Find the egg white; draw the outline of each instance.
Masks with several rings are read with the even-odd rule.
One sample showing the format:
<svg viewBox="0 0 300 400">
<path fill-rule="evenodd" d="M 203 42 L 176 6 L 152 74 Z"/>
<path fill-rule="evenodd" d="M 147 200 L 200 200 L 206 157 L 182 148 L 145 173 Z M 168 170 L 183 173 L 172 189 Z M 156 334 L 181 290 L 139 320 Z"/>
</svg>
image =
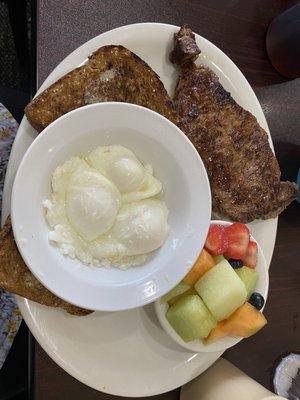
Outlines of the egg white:
<svg viewBox="0 0 300 400">
<path fill-rule="evenodd" d="M 165 241 L 169 232 L 168 219 L 168 211 L 164 202 L 152 197 L 162 191 L 162 183 L 153 176 L 152 166 L 143 166 L 131 151 L 121 146 L 103 146 L 95 149 L 88 154 L 80 157 L 73 157 L 55 170 L 52 179 L 52 192 L 51 199 L 44 202 L 46 213 L 46 219 L 51 228 L 48 239 L 59 248 L 62 253 L 72 258 L 77 258 L 86 264 L 124 267 L 142 264 L 146 259 L 148 254 L 159 248 Z"/>
<path fill-rule="evenodd" d="M 121 194 L 122 203 L 128 203 L 152 197 L 161 192 L 162 188 L 162 183 L 153 176 L 153 168 L 149 165 L 143 166 L 132 151 L 122 146 L 116 145 L 112 145 L 108 146 L 100 146 L 91 151 L 86 158 L 86 160 L 90 166 L 96 169 L 113 182 L 119 190 Z"/>
<path fill-rule="evenodd" d="M 113 225 L 120 207 L 120 194 L 117 188 L 108 180 L 102 175 L 96 171 L 83 170 L 85 171 L 77 171 L 73 173 L 70 179 L 66 193 L 65 199 L 66 213 L 70 223 L 74 228 L 85 240 L 90 241 L 95 239 L 109 230 Z"/>
</svg>

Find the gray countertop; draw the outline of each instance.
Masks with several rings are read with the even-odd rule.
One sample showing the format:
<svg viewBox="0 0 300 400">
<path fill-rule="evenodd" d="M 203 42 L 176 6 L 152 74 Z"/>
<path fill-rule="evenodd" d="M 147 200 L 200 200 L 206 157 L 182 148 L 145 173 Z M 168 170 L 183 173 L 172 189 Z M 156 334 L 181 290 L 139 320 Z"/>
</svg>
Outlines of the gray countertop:
<svg viewBox="0 0 300 400">
<path fill-rule="evenodd" d="M 178 25 L 185 18 L 180 14 L 183 10 L 182 7 L 176 7 L 176 2 L 165 0 L 146 1 L 140 0 L 90 0 L 86 1 L 78 0 L 65 0 L 61 1 L 53 0 L 40 0 L 39 5 L 38 28 L 38 83 L 41 84 L 57 64 L 67 55 L 79 46 L 91 38 L 111 29 L 124 25 L 141 22 L 163 22 Z"/>
<path fill-rule="evenodd" d="M 184 23 L 188 23 L 194 31 L 211 41 L 224 51 L 238 66 L 246 76 L 251 84 L 258 85 L 283 81 L 266 59 L 265 46 L 265 31 L 266 27 L 273 17 L 295 2 L 274 0 L 236 1 L 214 0 L 207 2 L 200 0 L 106 0 L 39 0 L 38 6 L 37 47 L 38 69 L 38 84 L 40 85 L 57 64 L 72 51 L 88 40 L 106 31 L 123 25 L 142 22 L 161 22 L 180 26 Z"/>
</svg>

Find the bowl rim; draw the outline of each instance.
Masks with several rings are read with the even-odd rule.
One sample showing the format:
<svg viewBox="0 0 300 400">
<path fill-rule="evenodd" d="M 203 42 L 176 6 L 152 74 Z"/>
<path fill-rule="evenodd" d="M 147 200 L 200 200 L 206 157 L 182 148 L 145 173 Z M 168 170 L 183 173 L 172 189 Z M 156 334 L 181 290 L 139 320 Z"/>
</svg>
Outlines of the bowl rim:
<svg viewBox="0 0 300 400">
<path fill-rule="evenodd" d="M 65 121 L 71 118 L 75 115 L 78 117 L 87 110 L 104 110 L 110 107 L 122 108 L 140 113 L 149 114 L 148 118 L 160 120 L 160 124 L 164 125 L 168 124 L 171 128 L 169 133 L 180 138 L 181 143 L 185 143 L 187 149 L 199 171 L 198 177 L 201 177 L 203 183 L 207 189 L 205 196 L 206 205 L 207 209 L 211 209 L 211 196 L 209 183 L 206 170 L 200 156 L 191 142 L 185 134 L 174 124 L 166 118 L 154 111 L 138 105 L 120 102 L 107 102 L 88 105 L 71 111 L 54 121 L 39 134 L 27 150 L 20 164 L 15 177 L 12 193 L 12 206 L 11 213 L 13 230 L 17 246 L 23 259 L 35 277 L 50 291 L 62 299 L 70 303 L 83 308 L 102 311 L 117 311 L 126 310 L 143 306 L 150 303 L 170 290 L 171 286 L 167 282 L 163 284 L 156 290 L 154 294 L 149 295 L 149 293 L 144 297 L 129 304 L 119 302 L 109 301 L 107 296 L 105 305 L 101 304 L 101 300 L 86 301 L 78 300 L 76 294 L 71 298 L 63 293 L 56 283 L 50 282 L 45 278 L 44 274 L 37 274 L 37 266 L 32 264 L 32 260 L 25 251 L 25 248 L 22 242 L 22 238 L 18 229 L 18 219 L 16 209 L 19 207 L 17 198 L 20 193 L 18 188 L 24 167 L 28 162 L 34 149 L 39 149 L 40 145 L 44 146 L 48 143 L 48 139 L 51 135 L 53 130 L 57 130 Z M 172 282 L 172 286 L 176 285 L 183 277 L 183 273 L 178 271 Z M 199 248 L 194 250 L 195 256 L 191 259 L 194 263 L 199 253 Z M 207 216 L 207 233 L 209 226 L 210 215 Z M 152 137 L 152 134 L 147 132 L 144 137 Z M 67 141 L 72 143 L 72 137 Z M 203 240 L 204 244 L 206 234 Z M 129 289 L 133 289 L 132 285 Z M 82 134 L 86 133 L 83 130 Z"/>
<path fill-rule="evenodd" d="M 205 352 L 203 353 L 210 352 L 224 351 L 227 349 L 234 346 L 245 338 L 233 336 L 228 336 L 210 344 L 204 345 L 202 340 L 200 339 L 189 342 L 184 342 L 176 332 L 171 326 L 164 315 L 169 308 L 167 304 L 161 302 L 161 299 L 157 299 L 155 302 L 155 308 L 156 314 L 162 327 L 167 334 L 181 347 L 193 352 Z M 269 274 L 265 257 L 261 248 L 257 240 L 253 236 L 250 231 L 250 239 L 255 242 L 258 246 L 258 253 L 260 258 L 262 262 L 262 266 L 264 273 L 264 277 L 265 283 L 263 296 L 265 300 L 264 305 L 260 311 L 262 312 L 266 305 L 269 289 Z M 209 225 L 218 225 L 229 226 L 235 222 L 223 220 L 211 220 Z M 225 338 L 228 343 L 224 344 Z"/>
</svg>

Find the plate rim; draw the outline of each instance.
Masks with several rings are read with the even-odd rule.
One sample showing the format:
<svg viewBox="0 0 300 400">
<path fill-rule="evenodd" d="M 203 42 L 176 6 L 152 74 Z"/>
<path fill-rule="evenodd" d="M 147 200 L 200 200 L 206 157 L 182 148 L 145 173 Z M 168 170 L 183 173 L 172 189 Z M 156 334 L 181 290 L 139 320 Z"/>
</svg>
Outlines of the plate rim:
<svg viewBox="0 0 300 400">
<path fill-rule="evenodd" d="M 48 342 L 34 323 L 30 307 L 35 307 L 35 303 L 23 298 L 16 296 L 17 302 L 23 317 L 37 341 L 48 355 L 63 369 L 72 376 L 90 387 L 92 386 L 74 373 L 69 371 L 67 367 L 63 364 L 62 360 L 57 357 L 50 347 Z M 146 22 L 141 23 L 131 24 L 118 27 L 104 32 L 85 42 L 75 49 L 62 60 L 50 73 L 37 91 L 36 95 L 52 83 L 51 81 L 61 65 L 68 62 L 93 41 L 98 40 L 115 32 L 134 27 L 138 28 L 140 27 L 153 26 L 171 29 L 179 29 L 180 27 L 175 25 L 162 23 Z M 232 60 L 219 48 L 211 42 L 200 35 L 196 33 L 196 37 L 201 39 L 207 42 L 221 54 L 234 68 L 238 72 L 250 91 L 254 96 L 256 107 L 260 112 L 264 127 L 268 133 L 272 147 L 272 141 L 267 122 L 260 104 L 255 93 L 244 75 Z M 135 397 L 156 395 L 164 393 L 168 391 L 173 390 L 198 376 L 199 372 L 194 372 L 189 379 L 174 385 L 170 385 L 159 391 L 144 390 L 143 392 L 132 394 L 124 392 L 120 392 L 109 390 L 100 390 L 106 393 L 114 395 Z M 2 226 L 10 208 L 10 196 L 9 187 L 12 183 L 5 179 L 3 194 L 3 199 Z M 9 162 L 7 168 L 7 172 L 12 169 L 13 159 L 18 150 L 17 147 L 20 144 L 15 140 L 10 156 Z M 271 248 L 273 253 L 277 229 L 277 222 L 278 218 L 276 218 L 276 222 L 274 226 L 275 232 L 274 239 Z M 217 360 L 221 356 L 223 352 L 217 352 L 215 360 L 208 363 L 207 368 Z M 20 128 L 24 128 L 26 117 L 23 117 Z M 94 389 L 98 390 L 100 389 L 94 386 Z M 270 263 L 267 260 L 268 268 Z M 273 256 L 271 253 L 269 259 Z M 16 138 L 19 136 L 17 132 Z M 10 174 L 6 173 L 6 177 Z"/>
</svg>

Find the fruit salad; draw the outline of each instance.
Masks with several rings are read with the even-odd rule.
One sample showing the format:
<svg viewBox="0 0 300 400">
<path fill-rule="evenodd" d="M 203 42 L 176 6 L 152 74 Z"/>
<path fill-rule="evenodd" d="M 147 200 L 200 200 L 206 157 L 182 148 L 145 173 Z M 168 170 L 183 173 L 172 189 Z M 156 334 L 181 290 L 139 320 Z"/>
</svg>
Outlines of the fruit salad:
<svg viewBox="0 0 300 400">
<path fill-rule="evenodd" d="M 216 224 L 211 224 L 204 247 L 194 265 L 182 281 L 160 300 L 169 304 L 166 313 L 166 319 L 179 336 L 186 342 L 201 339 L 207 344 L 211 343 L 226 336 L 250 337 L 268 323 L 260 310 L 264 304 L 264 297 L 255 291 L 259 277 L 256 267 L 258 255 L 258 247 L 256 242 L 251 239 L 250 232 L 247 226 L 241 223 L 233 223 L 227 226 Z"/>
</svg>

